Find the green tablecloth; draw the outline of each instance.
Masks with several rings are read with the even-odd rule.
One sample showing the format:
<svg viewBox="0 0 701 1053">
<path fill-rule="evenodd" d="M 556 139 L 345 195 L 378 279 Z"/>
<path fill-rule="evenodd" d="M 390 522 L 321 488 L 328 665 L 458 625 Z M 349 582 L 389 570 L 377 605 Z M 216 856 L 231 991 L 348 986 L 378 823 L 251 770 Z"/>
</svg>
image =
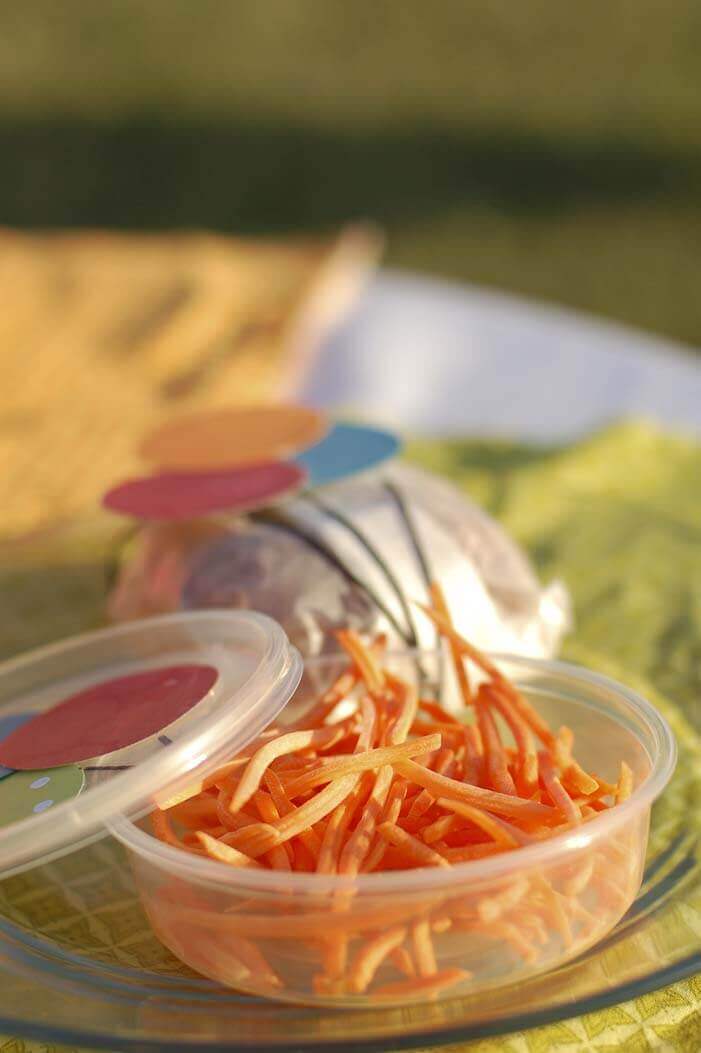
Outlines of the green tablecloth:
<svg viewBox="0 0 701 1053">
<path fill-rule="evenodd" d="M 644 423 L 621 424 L 567 448 L 536 448 L 507 443 L 464 441 L 416 443 L 408 453 L 414 460 L 456 480 L 528 548 L 544 580 L 558 575 L 570 585 L 575 601 L 576 627 L 564 650 L 565 656 L 618 676 L 673 701 L 682 709 L 701 696 L 701 450 L 690 440 L 665 435 Z M 0 550 L 0 650 L 4 655 L 99 623 L 104 600 L 103 554 L 108 538 L 102 527 L 86 524 L 81 528 L 35 539 L 30 546 Z M 700 976 L 602 1012 L 502 1038 L 443 1047 L 473 1053 L 575 1053 L 579 1050 L 680 1051 L 695 1053 L 701 1048 L 701 980 Z M 0 1053 L 61 1053 L 58 1047 L 14 1039 L 0 1040 Z"/>
</svg>

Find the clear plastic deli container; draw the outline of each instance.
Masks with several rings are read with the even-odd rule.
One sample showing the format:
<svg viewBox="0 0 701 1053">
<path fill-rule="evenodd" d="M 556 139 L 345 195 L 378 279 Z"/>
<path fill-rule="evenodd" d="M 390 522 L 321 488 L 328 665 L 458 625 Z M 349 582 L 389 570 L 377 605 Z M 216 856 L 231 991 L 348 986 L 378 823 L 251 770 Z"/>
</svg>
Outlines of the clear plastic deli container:
<svg viewBox="0 0 701 1053">
<path fill-rule="evenodd" d="M 579 761 L 613 783 L 622 759 L 632 768 L 636 789 L 626 802 L 569 832 L 505 854 L 444 869 L 419 869 L 345 877 L 234 868 L 163 843 L 151 835 L 149 818 L 111 818 L 108 827 L 127 849 L 146 914 L 159 939 L 179 958 L 200 973 L 233 988 L 274 999 L 350 1007 L 472 994 L 554 968 L 603 938 L 626 912 L 640 888 L 651 806 L 672 774 L 676 753 L 673 735 L 657 711 L 642 698 L 608 679 L 563 663 L 500 656 L 497 663 L 552 725 L 566 724 L 574 731 Z M 408 986 L 401 970 L 401 949 L 414 947 L 428 928 L 436 957 L 427 974 Z M 435 653 L 405 653 L 391 657 L 390 667 L 406 680 L 416 680 L 419 665 L 423 676 L 440 680 L 441 657 Z M 310 659 L 292 708 L 296 717 L 309 696 L 338 672 L 337 659 Z M 210 756 L 196 767 L 201 774 L 213 771 L 224 756 L 241 748 L 243 735 L 228 739 L 225 728 Z M 362 982 L 368 956 L 389 944 L 395 953 L 381 965 L 369 986 Z"/>
<path fill-rule="evenodd" d="M 640 886 L 651 805 L 668 781 L 675 761 L 675 743 L 668 726 L 652 706 L 625 688 L 582 669 L 536 659 L 496 659 L 549 723 L 571 726 L 581 762 L 613 782 L 622 759 L 632 770 L 636 788 L 628 800 L 568 833 L 504 854 L 443 869 L 420 869 L 343 877 L 234 868 L 162 843 L 151 834 L 149 813 L 236 754 L 268 725 L 295 716 L 339 673 L 339 656 L 302 661 L 277 623 L 253 612 L 202 611 L 158 617 L 72 638 L 5 663 L 0 669 L 0 718 L 50 710 L 60 701 L 110 679 L 172 668 L 177 662 L 208 666 L 213 683 L 194 707 L 140 741 L 83 763 L 83 790 L 63 802 L 51 800 L 52 771 L 30 781 L 9 773 L 0 782 L 6 804 L 14 785 L 30 796 L 25 815 L 0 825 L 0 878 L 40 865 L 111 831 L 127 850 L 146 915 L 161 942 L 192 969 L 232 988 L 270 998 L 347 1007 L 452 996 L 507 984 L 558 965 L 604 937 L 629 907 Z M 411 682 L 420 678 L 449 699 L 451 686 L 441 654 L 405 651 L 387 658 L 395 672 Z M 407 989 L 401 948 L 417 947 L 429 932 L 435 958 Z M 375 949 L 390 942 L 394 952 L 366 985 L 361 980 Z"/>
</svg>

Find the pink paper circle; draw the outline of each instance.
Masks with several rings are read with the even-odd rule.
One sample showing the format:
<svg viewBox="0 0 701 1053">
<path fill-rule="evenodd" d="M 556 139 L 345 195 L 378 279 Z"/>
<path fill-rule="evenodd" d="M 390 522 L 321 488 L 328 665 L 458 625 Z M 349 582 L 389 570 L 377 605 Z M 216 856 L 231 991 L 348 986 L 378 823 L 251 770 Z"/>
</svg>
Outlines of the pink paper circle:
<svg viewBox="0 0 701 1053">
<path fill-rule="evenodd" d="M 50 768 L 91 759 L 126 747 L 160 732 L 204 698 L 219 677 L 213 666 L 192 664 L 166 667 L 102 682 L 75 694 L 23 724 L 0 743 L 0 763 L 17 770 Z"/>
<path fill-rule="evenodd" d="M 306 479 L 306 470 L 291 462 L 265 462 L 248 467 L 211 472 L 165 472 L 150 476 L 129 480 L 110 490 L 103 498 L 103 505 L 112 511 L 144 520 L 159 521 L 186 520 L 211 513 L 226 511 L 234 512 L 248 511 L 265 505 L 300 488 Z"/>
</svg>

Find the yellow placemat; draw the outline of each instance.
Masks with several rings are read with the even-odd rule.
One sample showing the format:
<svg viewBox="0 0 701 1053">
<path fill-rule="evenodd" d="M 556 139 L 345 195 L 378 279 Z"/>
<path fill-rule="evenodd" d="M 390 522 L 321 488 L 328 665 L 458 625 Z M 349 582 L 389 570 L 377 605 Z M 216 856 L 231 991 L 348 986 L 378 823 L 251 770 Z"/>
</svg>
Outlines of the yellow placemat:
<svg viewBox="0 0 701 1053">
<path fill-rule="evenodd" d="M 692 442 L 663 435 L 649 425 L 621 425 L 569 448 L 540 450 L 506 444 L 463 442 L 419 444 L 410 451 L 415 459 L 454 478 L 491 510 L 530 551 L 544 576 L 561 575 L 573 590 L 577 619 L 576 632 L 566 648 L 567 656 L 631 682 L 657 700 L 673 719 L 682 750 L 678 774 L 658 809 L 652 838 L 667 824 L 699 823 L 699 767 L 694 738 L 684 723 L 684 709 L 698 702 L 701 628 L 701 492 L 697 484 L 701 473 L 701 449 Z M 100 620 L 105 588 L 97 570 L 106 543 L 98 520 L 82 526 L 53 539 L 49 534 L 17 548 L 10 565 L 0 566 L 0 605 L 24 604 L 23 613 L 12 621 L 15 642 L 0 638 L 5 650 L 14 648 L 18 635 L 26 631 L 26 645 Z M 450 1045 L 446 1050 L 474 1053 L 572 1053 L 579 1051 L 697 1051 L 701 1046 L 701 979 L 691 979 L 600 1012 L 500 1038 Z M 7 1038 L 1 1053 L 38 1053 L 50 1047 Z M 701 904 L 692 897 L 685 908 L 685 918 L 701 929 Z M 672 920 L 668 937 L 677 941 Z M 61 923 L 51 915 L 47 924 Z"/>
<path fill-rule="evenodd" d="M 137 467 L 133 451 L 135 440 L 165 417 L 202 406 L 259 402 L 285 396 L 306 355 L 310 354 L 376 256 L 379 241 L 372 231 L 355 228 L 327 240 L 254 241 L 200 234 L 145 236 L 106 234 L 23 234 L 0 230 L 0 537 L 17 535 L 90 508 L 109 484 Z"/>
</svg>

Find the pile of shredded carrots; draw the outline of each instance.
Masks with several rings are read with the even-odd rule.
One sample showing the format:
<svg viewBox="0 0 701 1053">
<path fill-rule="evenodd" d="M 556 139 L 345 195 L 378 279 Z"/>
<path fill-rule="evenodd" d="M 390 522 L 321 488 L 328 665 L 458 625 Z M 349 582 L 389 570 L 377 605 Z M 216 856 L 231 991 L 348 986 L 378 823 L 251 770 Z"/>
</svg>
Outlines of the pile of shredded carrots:
<svg viewBox="0 0 701 1053">
<path fill-rule="evenodd" d="M 425 697 L 382 665 L 383 638 L 364 644 L 354 632 L 341 632 L 338 639 L 348 655 L 348 666 L 299 721 L 289 727 L 270 727 L 238 756 L 151 817 L 154 833 L 163 841 L 230 866 L 346 876 L 416 868 L 444 868 L 514 850 L 583 823 L 627 798 L 634 788 L 631 770 L 622 762 L 616 784 L 584 770 L 574 757 L 572 732 L 564 726 L 554 733 L 523 695 L 488 658 L 456 633 L 439 586 L 433 585 L 431 608 L 423 608 L 446 640 L 465 712 L 448 712 L 436 699 Z M 335 923 L 317 933 L 301 930 L 296 934 L 322 948 L 312 986 L 317 995 L 367 994 L 392 999 L 412 992 L 432 994 L 470 978 L 467 969 L 438 967 L 433 939 L 449 931 L 485 931 L 531 962 L 554 928 L 565 945 L 572 945 L 574 924 L 585 939 L 596 931 L 596 916 L 578 898 L 589 882 L 608 903 L 627 894 L 611 882 L 611 869 L 592 860 L 562 875 L 562 888 L 555 892 L 543 878 L 518 876 L 496 885 L 490 894 L 411 918 L 411 910 L 374 919 L 351 913 L 352 890 L 334 898 Z M 246 935 L 256 932 L 253 920 L 239 927 L 232 952 L 243 958 L 243 974 L 265 979 L 273 994 L 283 983 Z M 382 965 L 392 965 L 398 979 L 372 986 Z M 284 938 L 285 923 L 275 933 L 265 929 L 265 938 Z M 344 910 L 352 919 L 347 926 L 339 923 Z"/>
</svg>

